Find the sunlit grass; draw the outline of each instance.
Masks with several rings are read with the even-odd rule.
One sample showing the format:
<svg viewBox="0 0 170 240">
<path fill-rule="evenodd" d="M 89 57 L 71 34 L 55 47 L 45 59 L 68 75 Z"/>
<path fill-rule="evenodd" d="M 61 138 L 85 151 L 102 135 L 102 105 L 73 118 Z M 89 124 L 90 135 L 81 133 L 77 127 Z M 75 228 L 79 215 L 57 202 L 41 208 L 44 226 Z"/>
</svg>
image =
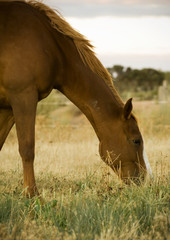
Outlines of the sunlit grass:
<svg viewBox="0 0 170 240">
<path fill-rule="evenodd" d="M 114 239 L 146 239 L 168 239 L 168 229 L 170 226 L 168 217 L 170 213 L 169 208 L 168 183 L 169 179 L 163 178 L 158 179 L 151 183 L 140 187 L 134 186 L 132 187 L 122 186 L 116 182 L 112 181 L 108 184 L 104 183 L 101 177 L 87 177 L 83 179 L 69 181 L 64 178 L 56 178 L 47 176 L 43 179 L 38 179 L 41 183 L 44 189 L 42 195 L 44 200 L 40 200 L 36 198 L 31 200 L 23 198 L 19 192 L 8 193 L 2 192 L 1 197 L 0 213 L 1 229 L 3 230 L 0 234 L 9 239 L 13 234 L 24 240 L 24 236 L 31 236 L 35 239 L 63 239 L 62 236 L 66 239 Z"/>
<path fill-rule="evenodd" d="M 136 103 L 135 108 L 145 140 L 146 147 L 153 172 L 154 178 L 152 181 L 148 180 L 140 186 L 132 185 L 126 187 L 100 159 L 98 153 L 98 142 L 93 130 L 84 118 L 80 123 L 71 125 L 64 120 L 64 124 L 55 119 L 55 114 L 51 113 L 52 119 L 48 120 L 43 116 L 38 116 L 36 130 L 36 148 L 35 169 L 38 188 L 41 194 L 41 200 L 36 197 L 31 200 L 23 198 L 22 190 L 22 163 L 17 148 L 16 134 L 14 129 L 10 134 L 0 154 L 0 239 L 8 240 L 9 239 L 71 239 L 93 239 L 98 240 L 125 239 L 155 239 L 159 240 L 168 239 L 169 235 L 170 221 L 170 183 L 170 140 L 169 135 L 170 133 L 169 124 L 170 115 L 168 110 L 167 116 L 162 113 L 161 117 L 162 120 L 158 119 L 162 110 L 159 105 L 155 104 L 149 107 L 140 103 Z"/>
</svg>

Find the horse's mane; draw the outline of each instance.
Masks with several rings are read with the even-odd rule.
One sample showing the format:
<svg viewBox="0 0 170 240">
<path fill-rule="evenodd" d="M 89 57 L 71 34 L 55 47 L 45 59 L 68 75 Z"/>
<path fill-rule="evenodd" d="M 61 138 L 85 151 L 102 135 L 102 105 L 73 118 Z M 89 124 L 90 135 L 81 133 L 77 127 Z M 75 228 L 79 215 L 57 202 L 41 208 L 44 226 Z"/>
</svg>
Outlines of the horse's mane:
<svg viewBox="0 0 170 240">
<path fill-rule="evenodd" d="M 84 64 L 88 65 L 90 69 L 103 79 L 106 83 L 112 90 L 119 103 L 122 105 L 122 101 L 117 93 L 116 89 L 114 88 L 112 78 L 110 74 L 95 55 L 94 50 L 93 52 L 93 47 L 89 40 L 87 40 L 84 36 L 74 29 L 71 26 L 63 17 L 57 10 L 53 10 L 49 7 L 41 2 L 40 2 L 36 0 L 6 0 L 9 1 L 19 1 L 28 3 L 28 4 L 37 9 L 41 12 L 46 15 L 49 20 L 52 27 L 63 34 L 71 38 L 73 41 L 75 45 Z"/>
</svg>

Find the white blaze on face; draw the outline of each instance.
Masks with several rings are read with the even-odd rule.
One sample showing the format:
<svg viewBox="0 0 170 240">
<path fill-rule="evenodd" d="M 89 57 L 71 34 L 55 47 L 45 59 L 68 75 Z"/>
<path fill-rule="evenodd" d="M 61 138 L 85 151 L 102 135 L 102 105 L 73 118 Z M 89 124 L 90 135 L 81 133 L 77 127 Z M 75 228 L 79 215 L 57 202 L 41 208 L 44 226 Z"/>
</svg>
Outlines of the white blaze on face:
<svg viewBox="0 0 170 240">
<path fill-rule="evenodd" d="M 147 171 L 152 178 L 152 172 L 149 161 L 148 162 L 148 158 L 144 148 L 144 144 L 143 147 L 143 157 L 146 167 Z"/>
</svg>

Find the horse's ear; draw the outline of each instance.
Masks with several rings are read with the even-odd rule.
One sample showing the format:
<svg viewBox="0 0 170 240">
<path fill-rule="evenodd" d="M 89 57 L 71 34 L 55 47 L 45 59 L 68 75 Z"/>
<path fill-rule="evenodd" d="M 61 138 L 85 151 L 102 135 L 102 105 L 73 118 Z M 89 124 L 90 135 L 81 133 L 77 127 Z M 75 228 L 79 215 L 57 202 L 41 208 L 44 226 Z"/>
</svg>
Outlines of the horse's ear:
<svg viewBox="0 0 170 240">
<path fill-rule="evenodd" d="M 123 110 L 123 115 L 126 120 L 130 118 L 133 107 L 132 102 L 132 98 L 130 98 L 126 103 Z"/>
</svg>

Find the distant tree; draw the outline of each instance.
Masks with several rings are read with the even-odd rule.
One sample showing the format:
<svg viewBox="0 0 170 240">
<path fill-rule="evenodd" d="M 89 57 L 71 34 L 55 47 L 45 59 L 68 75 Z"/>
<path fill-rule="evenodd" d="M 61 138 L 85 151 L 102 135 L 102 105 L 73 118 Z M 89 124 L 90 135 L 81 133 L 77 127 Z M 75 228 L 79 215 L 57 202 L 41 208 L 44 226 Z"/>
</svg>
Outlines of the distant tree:
<svg viewBox="0 0 170 240">
<path fill-rule="evenodd" d="M 111 68 L 108 68 L 108 70 L 111 74 L 113 77 L 114 78 L 119 78 L 123 73 L 124 67 L 120 65 L 115 65 Z"/>
<path fill-rule="evenodd" d="M 169 84 L 170 86 L 170 72 L 165 72 L 165 78 Z"/>
<path fill-rule="evenodd" d="M 125 68 L 120 65 L 115 65 L 111 68 L 108 68 L 108 70 L 111 74 L 113 77 L 114 84 L 116 88 L 121 92 L 126 92 L 124 91 L 133 92 L 140 92 L 145 91 L 145 92 L 149 91 L 153 91 L 157 89 L 159 85 L 161 85 L 164 79 L 164 73 L 160 71 L 158 71 L 154 69 L 149 68 L 145 68 L 141 70 L 135 69 L 129 68 L 131 67 Z"/>
<path fill-rule="evenodd" d="M 115 72 L 119 75 L 122 75 L 124 71 L 123 72 L 124 68 L 124 67 L 120 65 L 114 65 L 113 68 L 113 72 Z"/>
</svg>

